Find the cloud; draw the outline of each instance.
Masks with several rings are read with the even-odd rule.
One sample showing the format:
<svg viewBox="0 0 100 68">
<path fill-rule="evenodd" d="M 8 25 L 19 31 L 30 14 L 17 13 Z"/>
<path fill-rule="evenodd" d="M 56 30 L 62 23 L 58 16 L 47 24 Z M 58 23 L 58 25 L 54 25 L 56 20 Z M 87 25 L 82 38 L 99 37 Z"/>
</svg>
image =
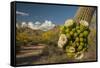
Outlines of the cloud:
<svg viewBox="0 0 100 68">
<path fill-rule="evenodd" d="M 34 23 L 37 25 L 39 25 L 42 24 L 38 21 Z"/>
<path fill-rule="evenodd" d="M 24 12 L 16 11 L 16 14 L 19 15 L 25 16 L 29 16 L 29 14 Z"/>
<path fill-rule="evenodd" d="M 39 30 L 46 31 L 51 29 L 55 27 L 56 25 L 51 22 L 53 21 L 44 20 L 46 21 L 42 22 L 36 21 L 35 23 L 31 22 L 25 23 L 27 22 L 22 22 L 21 25 L 21 27 L 28 27 L 34 30 Z"/>
<path fill-rule="evenodd" d="M 27 26 L 26 22 L 22 22 L 21 28 L 22 27 L 27 27 Z"/>
<path fill-rule="evenodd" d="M 33 22 L 28 22 L 28 27 L 31 27 L 29 28 L 34 29 L 33 26 L 34 26 Z"/>
<path fill-rule="evenodd" d="M 51 21 L 45 20 L 45 22 L 41 24 L 40 29 L 45 31 L 48 30 L 49 30 L 55 27 L 55 23 L 54 25 Z"/>
</svg>

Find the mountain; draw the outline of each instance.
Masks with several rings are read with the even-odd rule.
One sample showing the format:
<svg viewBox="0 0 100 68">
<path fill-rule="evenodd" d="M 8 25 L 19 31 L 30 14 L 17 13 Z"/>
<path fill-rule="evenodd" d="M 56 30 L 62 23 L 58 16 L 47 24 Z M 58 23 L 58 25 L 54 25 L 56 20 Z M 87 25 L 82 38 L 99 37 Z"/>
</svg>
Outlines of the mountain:
<svg viewBox="0 0 100 68">
<path fill-rule="evenodd" d="M 28 22 L 23 22 L 20 24 L 16 23 L 16 27 L 18 28 L 20 27 L 24 28 L 22 27 L 27 27 L 32 29 L 35 30 L 39 30 L 46 31 L 54 28 L 56 25 L 51 22 L 52 21 L 45 20 L 45 22 L 41 23 L 37 21 L 38 22 L 32 23 L 34 22 L 30 22 L 26 23 Z"/>
</svg>

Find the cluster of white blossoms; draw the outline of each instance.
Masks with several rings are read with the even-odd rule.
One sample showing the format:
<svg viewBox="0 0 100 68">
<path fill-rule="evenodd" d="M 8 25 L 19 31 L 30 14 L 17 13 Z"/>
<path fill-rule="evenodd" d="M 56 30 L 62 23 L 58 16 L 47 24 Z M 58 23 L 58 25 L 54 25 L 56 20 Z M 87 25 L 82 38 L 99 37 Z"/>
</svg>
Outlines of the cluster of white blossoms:
<svg viewBox="0 0 100 68">
<path fill-rule="evenodd" d="M 65 34 L 61 34 L 58 41 L 58 46 L 59 48 L 63 48 L 63 47 L 67 42 L 67 38 Z"/>
<path fill-rule="evenodd" d="M 67 27 L 72 26 L 74 24 L 74 20 L 73 19 L 70 19 L 66 20 L 64 25 Z"/>
<path fill-rule="evenodd" d="M 87 21 L 83 20 L 81 20 L 80 23 L 82 26 L 88 27 L 89 25 Z"/>
</svg>

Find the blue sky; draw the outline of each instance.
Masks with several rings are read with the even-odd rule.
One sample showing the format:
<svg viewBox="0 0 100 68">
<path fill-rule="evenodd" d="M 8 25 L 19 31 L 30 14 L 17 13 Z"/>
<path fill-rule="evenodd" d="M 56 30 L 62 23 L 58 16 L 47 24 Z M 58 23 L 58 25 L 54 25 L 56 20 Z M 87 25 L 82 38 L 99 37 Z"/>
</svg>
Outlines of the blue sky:
<svg viewBox="0 0 100 68">
<path fill-rule="evenodd" d="M 17 3 L 16 6 L 16 17 L 17 21 L 21 21 L 30 22 L 30 21 L 34 23 L 34 22 L 39 21 L 40 22 L 44 22 L 46 20 L 52 21 L 53 23 L 58 24 L 63 24 L 64 23 L 66 19 L 73 18 L 73 17 L 75 14 L 78 8 L 78 6 L 67 6 L 55 5 L 51 5 L 39 4 L 35 4 L 21 3 Z"/>
</svg>

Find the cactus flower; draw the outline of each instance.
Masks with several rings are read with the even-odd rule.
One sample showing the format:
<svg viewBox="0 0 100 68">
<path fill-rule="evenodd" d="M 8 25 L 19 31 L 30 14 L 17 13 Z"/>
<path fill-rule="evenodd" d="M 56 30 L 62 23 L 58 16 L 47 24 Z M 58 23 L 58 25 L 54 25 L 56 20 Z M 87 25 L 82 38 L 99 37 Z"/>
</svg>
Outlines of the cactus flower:
<svg viewBox="0 0 100 68">
<path fill-rule="evenodd" d="M 87 27 L 89 26 L 88 22 L 84 20 L 81 20 L 80 23 L 80 25 Z"/>
<path fill-rule="evenodd" d="M 67 42 L 67 38 L 65 34 L 61 34 L 58 41 L 58 46 L 59 48 L 63 48 L 63 47 Z"/>
<path fill-rule="evenodd" d="M 79 60 L 83 58 L 84 56 L 84 52 L 77 52 L 75 56 L 75 59 Z"/>
<path fill-rule="evenodd" d="M 74 20 L 72 19 L 68 19 L 67 22 L 66 20 L 64 25 L 67 27 L 73 26 L 74 24 Z"/>
</svg>

